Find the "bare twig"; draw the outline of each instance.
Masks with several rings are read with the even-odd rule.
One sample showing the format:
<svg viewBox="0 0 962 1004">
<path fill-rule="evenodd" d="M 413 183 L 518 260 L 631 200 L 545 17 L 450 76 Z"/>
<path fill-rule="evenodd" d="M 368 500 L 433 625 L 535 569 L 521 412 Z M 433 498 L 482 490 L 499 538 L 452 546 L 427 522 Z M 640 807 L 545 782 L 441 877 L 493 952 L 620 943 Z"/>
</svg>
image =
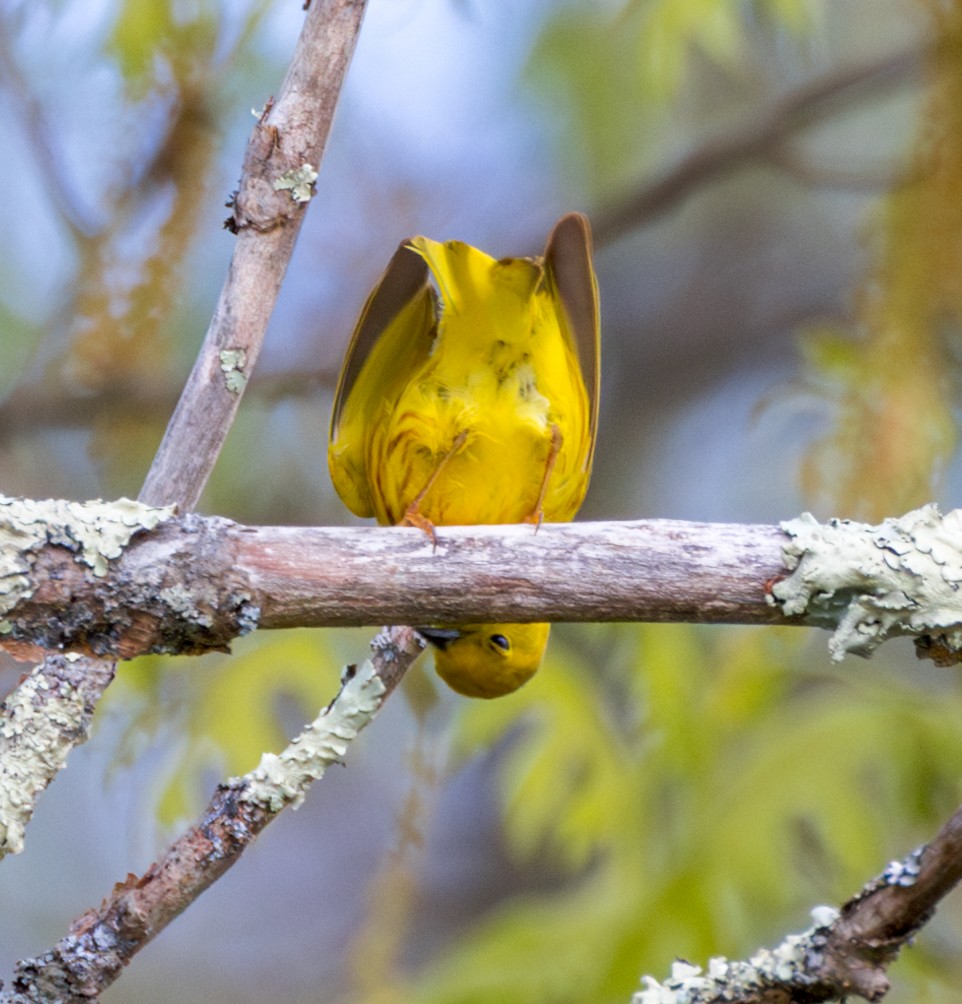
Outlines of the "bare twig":
<svg viewBox="0 0 962 1004">
<path fill-rule="evenodd" d="M 616 241 L 639 225 L 650 223 L 707 183 L 748 162 L 765 160 L 777 155 L 782 144 L 795 134 L 816 122 L 849 106 L 869 93 L 875 94 L 901 85 L 920 73 L 925 65 L 926 51 L 916 48 L 878 61 L 842 70 L 788 95 L 763 114 L 753 113 L 752 121 L 743 128 L 706 142 L 660 176 L 637 191 L 626 194 L 593 216 L 593 233 L 598 244 Z"/>
<path fill-rule="evenodd" d="M 160 379 L 149 387 L 126 385 L 121 381 L 114 380 L 92 393 L 84 395 L 52 390 L 41 381 L 20 383 L 0 404 L 0 444 L 4 444 L 18 436 L 33 435 L 45 429 L 89 428 L 95 419 L 109 426 L 113 418 L 125 419 L 135 410 L 139 421 L 160 424 L 168 419 L 180 396 L 180 387 Z M 321 388 L 334 389 L 338 371 L 303 368 L 295 371 L 284 370 L 266 374 L 261 371 L 253 376 L 246 391 L 247 396 L 269 405 L 281 400 L 315 394 Z"/>
<path fill-rule="evenodd" d="M 904 167 L 886 169 L 880 165 L 863 164 L 856 167 L 813 163 L 803 158 L 787 143 L 768 152 L 767 160 L 785 174 L 790 176 L 810 189 L 875 193 L 887 191 L 897 184 L 907 184 L 910 180 Z"/>
<path fill-rule="evenodd" d="M 310 7 L 292 62 L 276 102 L 268 102 L 249 142 L 240 189 L 234 199 L 231 226 L 237 233 L 238 241 L 224 287 L 202 347 L 141 492 L 141 500 L 153 505 L 176 504 L 185 510 L 195 507 L 230 427 L 246 382 L 255 364 L 273 307 L 290 259 L 325 146 L 346 69 L 352 55 L 365 5 L 364 0 L 325 0 Z"/>
<path fill-rule="evenodd" d="M 374 717 L 404 673 L 420 652 L 423 642 L 408 628 L 394 628 L 378 634 L 372 644 L 372 657 L 360 667 L 348 667 L 340 694 L 280 755 L 265 754 L 256 770 L 219 786 L 201 819 L 181 836 L 141 877 L 132 876 L 114 888 L 101 906 L 84 914 L 73 923 L 71 933 L 45 954 L 19 963 L 10 993 L 0 993 L 0 1002 L 20 1003 L 57 1001 L 61 1004 L 89 1002 L 113 983 L 129 960 L 236 862 L 242 853 L 283 809 L 299 804 L 311 783 L 321 778 L 329 764 L 341 762 L 350 742 Z"/>
</svg>

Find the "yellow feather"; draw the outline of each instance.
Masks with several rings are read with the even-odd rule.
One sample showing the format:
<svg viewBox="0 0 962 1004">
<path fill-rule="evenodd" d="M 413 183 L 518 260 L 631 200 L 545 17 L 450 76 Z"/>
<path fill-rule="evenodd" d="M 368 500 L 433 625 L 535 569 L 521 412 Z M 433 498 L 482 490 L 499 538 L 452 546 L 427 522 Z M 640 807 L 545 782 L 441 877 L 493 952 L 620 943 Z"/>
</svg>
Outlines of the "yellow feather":
<svg viewBox="0 0 962 1004">
<path fill-rule="evenodd" d="M 600 350 L 597 288 L 591 261 L 590 232 L 586 218 L 572 212 L 555 224 L 543 257 L 496 259 L 460 241 L 440 243 L 421 236 L 402 243 L 362 311 L 339 378 L 331 424 L 328 459 L 334 487 L 351 511 L 389 525 L 407 521 L 433 532 L 434 525 L 563 521 L 573 518 L 587 491 L 596 433 Z M 455 689 L 471 696 L 495 697 L 516 689 L 536 672 L 547 641 L 548 625 L 489 625 L 462 626 L 459 638 L 449 638 L 436 657 L 437 672 Z"/>
</svg>

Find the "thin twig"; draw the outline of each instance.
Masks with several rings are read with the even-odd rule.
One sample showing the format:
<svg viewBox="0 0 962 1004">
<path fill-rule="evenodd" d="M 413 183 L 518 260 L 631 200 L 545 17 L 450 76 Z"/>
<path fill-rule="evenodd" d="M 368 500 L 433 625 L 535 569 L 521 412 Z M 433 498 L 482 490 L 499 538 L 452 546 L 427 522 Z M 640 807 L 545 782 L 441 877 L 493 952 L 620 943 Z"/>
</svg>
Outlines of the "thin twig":
<svg viewBox="0 0 962 1004">
<path fill-rule="evenodd" d="M 918 47 L 881 60 L 844 69 L 795 92 L 778 102 L 766 113 L 753 112 L 753 118 L 745 127 L 706 142 L 661 175 L 638 190 L 624 195 L 593 215 L 593 233 L 598 244 L 616 241 L 641 224 L 649 224 L 703 186 L 747 162 L 768 159 L 791 136 L 832 114 L 836 114 L 869 93 L 875 94 L 899 86 L 919 74 L 925 65 L 926 51 Z"/>
<path fill-rule="evenodd" d="M 231 226 L 237 233 L 237 242 L 228 275 L 202 347 L 140 494 L 141 500 L 153 505 L 177 504 L 182 510 L 195 507 L 232 423 L 245 386 L 255 364 L 289 262 L 311 192 L 310 171 L 316 177 L 346 70 L 353 52 L 365 5 L 364 0 L 327 0 L 311 6 L 291 64 L 277 100 L 268 104 L 256 125 L 248 147 L 240 189 L 234 198 Z M 299 189 L 288 184 L 301 171 L 305 180 Z"/>
</svg>

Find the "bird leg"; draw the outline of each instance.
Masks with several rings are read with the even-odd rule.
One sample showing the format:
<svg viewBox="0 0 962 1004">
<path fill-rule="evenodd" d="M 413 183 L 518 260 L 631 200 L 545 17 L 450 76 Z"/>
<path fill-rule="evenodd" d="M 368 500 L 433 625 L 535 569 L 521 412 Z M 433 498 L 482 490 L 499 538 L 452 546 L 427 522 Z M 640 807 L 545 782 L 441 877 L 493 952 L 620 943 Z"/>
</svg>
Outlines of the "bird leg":
<svg viewBox="0 0 962 1004">
<path fill-rule="evenodd" d="M 399 524 L 419 528 L 428 535 L 436 548 L 437 538 L 434 523 L 420 512 L 420 506 L 425 497 L 451 459 L 463 448 L 467 438 L 467 430 L 462 430 L 455 439 L 451 447 L 439 461 L 425 484 L 408 506 Z"/>
<path fill-rule="evenodd" d="M 551 423 L 551 441 L 547 458 L 545 464 L 542 480 L 536 503 L 530 514 L 526 517 L 524 521 L 535 525 L 536 529 L 543 523 L 543 505 L 547 493 L 548 483 L 557 461 L 563 441 L 563 436 L 558 425 Z"/>
</svg>

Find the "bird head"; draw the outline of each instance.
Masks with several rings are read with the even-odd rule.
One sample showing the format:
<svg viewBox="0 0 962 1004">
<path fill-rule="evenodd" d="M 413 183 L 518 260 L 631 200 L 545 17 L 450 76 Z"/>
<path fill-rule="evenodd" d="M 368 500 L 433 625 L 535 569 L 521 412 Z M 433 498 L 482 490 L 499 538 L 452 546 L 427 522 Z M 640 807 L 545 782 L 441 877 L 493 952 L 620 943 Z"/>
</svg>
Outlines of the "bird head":
<svg viewBox="0 0 962 1004">
<path fill-rule="evenodd" d="M 550 625 L 545 623 L 528 624 L 484 624 L 453 627 L 418 628 L 419 632 L 435 647 L 435 667 L 438 674 L 452 689 L 465 696 L 483 698 L 499 697 L 515 691 L 530 679 L 540 666 L 547 642 Z"/>
</svg>

